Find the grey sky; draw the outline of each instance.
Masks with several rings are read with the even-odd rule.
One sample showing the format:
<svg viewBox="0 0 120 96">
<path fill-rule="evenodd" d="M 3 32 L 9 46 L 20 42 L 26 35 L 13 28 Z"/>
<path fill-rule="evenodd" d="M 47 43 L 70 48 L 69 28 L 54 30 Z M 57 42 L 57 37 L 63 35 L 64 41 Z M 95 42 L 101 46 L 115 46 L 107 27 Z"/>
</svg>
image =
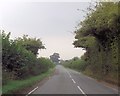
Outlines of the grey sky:
<svg viewBox="0 0 120 96">
<path fill-rule="evenodd" d="M 72 58 L 76 56 L 80 57 L 85 52 L 80 48 L 74 48 L 74 46 L 72 44 L 74 40 L 74 36 L 75 36 L 73 33 L 75 29 L 75 27 L 82 19 L 83 21 L 83 16 L 85 16 L 85 13 L 77 10 L 78 8 L 82 10 L 82 9 L 85 10 L 89 5 L 89 3 L 85 2 L 75 2 L 77 3 L 71 2 L 45 2 L 27 2 L 17 3 L 13 2 L 15 3 L 4 3 L 2 6 L 2 27 L 5 31 L 10 32 L 11 32 L 11 37 L 13 38 L 21 36 L 24 34 L 26 34 L 30 36 L 30 37 L 34 37 L 41 38 L 47 49 L 39 51 L 39 56 L 48 57 L 54 53 L 54 52 L 58 52 L 59 53 L 61 58 L 64 59 L 68 59 Z"/>
</svg>

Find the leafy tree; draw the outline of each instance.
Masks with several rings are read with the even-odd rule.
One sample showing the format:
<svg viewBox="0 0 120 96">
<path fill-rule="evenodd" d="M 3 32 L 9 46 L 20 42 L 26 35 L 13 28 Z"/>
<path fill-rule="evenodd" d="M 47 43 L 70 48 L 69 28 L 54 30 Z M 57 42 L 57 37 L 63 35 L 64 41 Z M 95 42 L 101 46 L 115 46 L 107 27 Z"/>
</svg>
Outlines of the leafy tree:
<svg viewBox="0 0 120 96">
<path fill-rule="evenodd" d="M 38 54 L 38 50 L 41 49 L 45 49 L 45 47 L 42 43 L 40 39 L 33 38 L 29 38 L 28 35 L 24 35 L 22 38 L 20 37 L 15 40 L 16 43 L 20 44 L 28 50 L 32 52 L 35 56 L 36 55 Z"/>
<path fill-rule="evenodd" d="M 14 76 L 13 78 L 20 78 L 24 73 L 25 75 L 25 70 L 22 69 L 26 69 L 25 68 L 27 65 L 27 68 L 29 63 L 32 67 L 33 65 L 31 64 L 35 63 L 35 60 L 36 58 L 34 54 L 28 51 L 23 47 L 17 43 L 12 40 L 8 39 L 10 38 L 10 33 L 9 33 L 6 35 L 3 31 L 2 36 L 2 65 L 3 71 L 10 72 L 12 72 Z M 27 69 L 26 71 L 28 71 Z"/>
<path fill-rule="evenodd" d="M 118 50 L 119 46 L 120 32 L 119 33 L 120 27 L 120 14 L 118 14 L 119 7 L 118 6 L 119 2 L 98 2 L 93 8 L 89 7 L 88 9 L 88 13 L 86 13 L 86 19 L 81 22 L 80 23 L 75 33 L 76 34 L 74 43 L 73 43 L 75 47 L 81 47 L 85 49 L 86 51 L 86 53 L 84 55 L 84 60 L 86 61 L 87 65 L 86 69 L 85 69 L 87 72 L 87 69 L 91 70 L 91 74 L 95 76 L 99 76 L 100 78 L 109 79 L 106 77 L 113 78 L 115 79 L 110 82 L 117 82 L 118 78 L 117 73 L 119 73 L 118 66 L 119 62 L 118 61 L 118 56 L 119 52 Z M 94 74 L 95 73 L 97 74 Z M 114 75 L 115 74 L 117 75 Z"/>
<path fill-rule="evenodd" d="M 75 31 L 76 35 L 76 37 L 75 38 L 79 40 L 79 39 L 86 38 L 86 40 L 88 36 L 92 36 L 96 38 L 97 40 L 101 45 L 105 49 L 107 49 L 109 46 L 112 41 L 113 43 L 113 39 L 119 40 L 118 39 L 118 37 L 120 33 L 119 33 L 118 29 L 120 26 L 119 22 L 118 22 L 120 18 L 120 15 L 118 13 L 118 3 L 116 2 L 117 3 L 110 2 L 104 3 L 106 2 L 100 2 L 100 4 L 99 2 L 97 6 L 96 4 L 96 11 L 94 8 L 94 11 L 93 11 L 87 15 L 86 19 L 82 22 L 81 23 L 82 28 L 80 28 L 80 30 Z M 77 41 L 73 44 L 77 46 Z M 80 38 L 81 36 L 82 38 Z"/>
<path fill-rule="evenodd" d="M 59 63 L 60 60 L 58 59 L 60 58 L 59 53 L 54 53 L 54 54 L 50 56 L 50 59 L 55 63 Z"/>
<path fill-rule="evenodd" d="M 3 85 L 8 84 L 6 83 L 10 81 L 8 80 L 19 79 L 24 79 L 30 77 L 30 76 L 39 75 L 43 72 L 45 72 L 50 69 L 48 68 L 53 68 L 54 66 L 53 64 L 49 59 L 45 58 L 37 58 L 35 53 L 33 52 L 37 52 L 38 49 L 34 50 L 32 50 L 32 47 L 30 49 L 27 47 L 22 45 L 30 44 L 30 46 L 34 46 L 38 46 L 42 48 L 43 48 L 40 42 L 40 39 L 36 39 L 24 37 L 24 39 L 19 38 L 15 40 L 10 39 L 10 33 L 6 34 L 5 34 L 4 30 L 0 36 L 2 40 L 0 40 L 0 41 L 2 44 L 2 77 L 3 75 L 2 81 L 3 81 L 2 83 Z"/>
</svg>

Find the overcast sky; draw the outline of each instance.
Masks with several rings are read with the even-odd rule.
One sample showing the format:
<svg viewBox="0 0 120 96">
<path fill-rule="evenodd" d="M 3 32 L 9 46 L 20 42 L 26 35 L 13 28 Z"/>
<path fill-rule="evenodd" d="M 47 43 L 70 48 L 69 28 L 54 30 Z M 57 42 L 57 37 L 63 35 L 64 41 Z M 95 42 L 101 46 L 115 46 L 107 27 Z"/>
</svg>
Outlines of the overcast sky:
<svg viewBox="0 0 120 96">
<path fill-rule="evenodd" d="M 12 3 L 6 3 L 2 4 L 2 23 L 2 27 L 5 31 L 10 32 L 11 32 L 11 38 L 20 37 L 18 36 L 23 36 L 23 34 L 26 34 L 32 37 L 40 38 L 47 49 L 45 50 L 40 50 L 39 52 L 39 56 L 45 57 L 49 57 L 51 55 L 55 52 L 59 53 L 62 60 L 63 59 L 70 59 L 76 56 L 80 57 L 85 52 L 80 48 L 74 48 L 74 46 L 72 44 L 75 39 L 74 38 L 75 34 L 72 33 L 75 31 L 75 27 L 76 27 L 78 23 L 84 19 L 83 16 L 85 16 L 85 13 L 81 11 L 79 11 L 76 9 L 85 10 L 89 5 L 89 3 L 85 2 L 41 2 L 19 2 L 14 3 L 16 2 Z"/>
</svg>

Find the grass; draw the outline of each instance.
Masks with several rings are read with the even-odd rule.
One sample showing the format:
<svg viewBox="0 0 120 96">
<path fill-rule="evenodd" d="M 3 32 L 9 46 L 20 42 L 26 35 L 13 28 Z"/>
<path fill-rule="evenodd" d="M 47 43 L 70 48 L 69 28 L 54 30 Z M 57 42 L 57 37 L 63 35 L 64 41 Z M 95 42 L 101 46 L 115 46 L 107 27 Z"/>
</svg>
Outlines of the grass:
<svg viewBox="0 0 120 96">
<path fill-rule="evenodd" d="M 42 80 L 46 77 L 50 75 L 50 73 L 51 75 L 54 70 L 54 68 L 52 69 L 50 69 L 46 72 L 41 74 L 41 75 L 28 78 L 29 79 L 21 80 L 13 80 L 8 82 L 8 84 L 2 87 L 2 93 L 5 94 L 10 94 L 16 91 L 21 90 L 25 88 L 29 87 Z"/>
</svg>

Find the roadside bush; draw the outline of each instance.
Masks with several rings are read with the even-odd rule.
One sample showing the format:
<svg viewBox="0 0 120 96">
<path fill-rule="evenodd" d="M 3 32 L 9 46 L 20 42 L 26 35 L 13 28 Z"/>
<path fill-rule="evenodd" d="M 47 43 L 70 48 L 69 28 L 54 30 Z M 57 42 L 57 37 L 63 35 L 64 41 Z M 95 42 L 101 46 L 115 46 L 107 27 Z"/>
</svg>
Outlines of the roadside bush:
<svg viewBox="0 0 120 96">
<path fill-rule="evenodd" d="M 87 66 L 85 61 L 81 59 L 77 58 L 79 59 L 74 59 L 73 57 L 73 59 L 66 61 L 63 62 L 63 65 L 66 67 L 70 67 L 68 68 L 74 69 L 78 71 L 84 71 L 86 67 Z"/>
<path fill-rule="evenodd" d="M 10 81 L 11 80 L 19 79 L 23 79 L 36 75 L 40 75 L 40 74 L 49 70 L 49 68 L 53 68 L 54 66 L 52 62 L 51 63 L 50 59 L 44 58 L 37 58 L 37 55 L 36 57 L 37 51 L 36 53 L 36 54 L 32 51 L 29 49 L 28 51 L 27 48 L 23 46 L 24 41 L 22 40 L 24 39 L 11 40 L 10 37 L 10 33 L 6 34 L 5 33 L 3 30 L 2 35 L 2 65 L 3 85 L 8 84 L 6 83 Z M 34 39 L 28 38 L 28 42 L 30 40 L 29 46 L 32 45 L 30 48 L 34 47 L 34 44 L 32 43 L 32 39 L 35 43 L 35 40 L 37 40 L 36 42 L 38 43 L 39 47 L 39 48 L 43 48 L 42 44 L 42 43 L 41 41 L 39 45 L 39 43 L 40 39 Z M 26 37 L 25 39 L 27 39 Z M 40 47 L 41 45 L 42 47 Z M 26 41 L 25 42 L 26 44 Z"/>
<path fill-rule="evenodd" d="M 37 61 L 37 65 L 39 69 L 40 73 L 47 71 L 49 68 L 53 68 L 54 66 L 53 62 L 50 60 L 51 59 L 40 57 L 42 58 L 38 58 Z"/>
</svg>

